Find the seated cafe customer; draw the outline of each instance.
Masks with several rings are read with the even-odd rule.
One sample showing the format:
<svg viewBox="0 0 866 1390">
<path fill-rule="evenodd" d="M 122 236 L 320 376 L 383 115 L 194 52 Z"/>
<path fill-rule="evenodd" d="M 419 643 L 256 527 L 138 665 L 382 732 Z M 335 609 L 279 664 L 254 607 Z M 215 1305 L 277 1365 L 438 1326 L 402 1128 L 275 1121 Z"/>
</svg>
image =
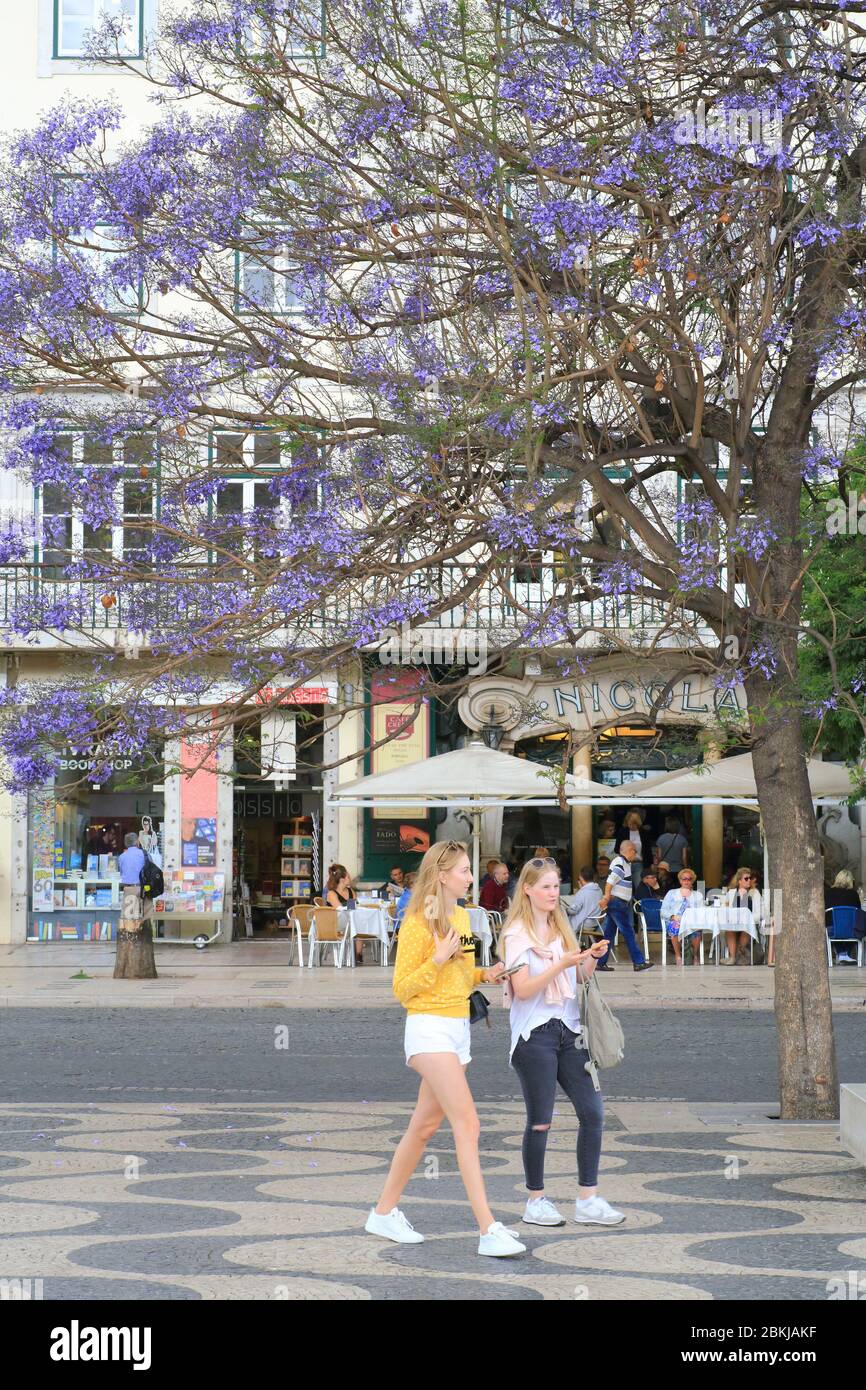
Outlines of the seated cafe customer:
<svg viewBox="0 0 866 1390">
<path fill-rule="evenodd" d="M 854 886 L 853 876 L 849 870 L 841 870 L 835 877 L 832 887 L 825 887 L 824 892 L 825 909 L 830 909 L 836 907 L 848 907 L 861 908 L 860 898 Z M 856 964 L 856 959 L 850 955 L 845 942 L 841 944 L 847 948 L 836 950 L 835 959 L 837 963 Z M 827 925 L 831 919 L 827 918 Z M 862 926 L 862 917 L 859 920 Z"/>
<path fill-rule="evenodd" d="M 663 899 L 664 895 L 659 884 L 659 880 L 655 870 L 651 868 L 647 868 L 642 875 L 635 891 L 635 899 L 639 901 L 649 898 L 659 900 Z"/>
<path fill-rule="evenodd" d="M 327 906 L 338 910 L 347 907 L 355 898 L 350 876 L 346 867 L 338 863 L 334 863 L 329 868 L 329 874 L 326 886 L 325 901 Z M 363 943 L 356 940 L 355 946 L 356 964 L 362 964 Z"/>
<path fill-rule="evenodd" d="M 691 869 L 682 869 L 678 875 L 679 886 L 666 894 L 661 906 L 661 916 L 663 927 L 667 932 L 673 946 L 677 965 L 684 965 L 684 956 L 680 931 L 682 917 L 686 909 L 703 906 L 703 895 L 695 889 L 696 875 Z M 700 965 L 700 932 L 692 934 L 693 948 L 693 965 Z"/>
<path fill-rule="evenodd" d="M 663 895 L 672 889 L 676 888 L 676 880 L 667 862 L 662 860 L 656 865 L 656 873 L 660 889 Z"/>
<path fill-rule="evenodd" d="M 389 878 L 382 886 L 379 891 L 380 895 L 387 901 L 395 901 L 402 893 L 404 886 L 404 874 L 401 866 L 393 866 L 390 871 Z"/>
<path fill-rule="evenodd" d="M 503 913 L 508 910 L 509 902 L 508 888 L 509 872 L 506 864 L 499 862 L 494 862 L 491 874 L 482 886 L 480 896 L 480 906 L 488 911 Z"/>
<path fill-rule="evenodd" d="M 604 892 L 610 872 L 611 859 L 605 855 L 599 855 L 596 862 L 595 882 Z"/>
<path fill-rule="evenodd" d="M 579 870 L 578 891 L 575 896 L 573 906 L 566 912 L 573 931 L 578 935 L 582 926 L 590 919 L 599 917 L 599 906 L 602 896 L 602 891 L 594 879 L 592 868 L 587 865 Z"/>
<path fill-rule="evenodd" d="M 485 884 L 492 880 L 493 876 L 493 872 L 498 862 L 496 859 L 491 859 L 487 861 L 485 874 L 482 878 L 479 886 L 480 890 L 484 888 Z"/>
<path fill-rule="evenodd" d="M 404 913 L 409 901 L 417 876 L 417 872 L 410 872 L 405 875 L 404 884 L 404 889 L 396 903 L 395 927 L 394 936 L 397 936 Z"/>
<path fill-rule="evenodd" d="M 861 904 L 860 898 L 854 886 L 853 876 L 849 870 L 842 870 L 836 874 L 832 887 L 825 887 L 824 894 L 825 908 L 848 906 L 860 908 Z"/>
<path fill-rule="evenodd" d="M 747 867 L 739 868 L 731 882 L 726 898 L 727 907 L 746 909 L 751 912 L 757 930 L 763 918 L 763 906 L 755 872 Z M 725 931 L 728 955 L 723 964 L 731 965 L 748 965 L 750 957 L 749 950 L 750 933 L 746 931 Z"/>
</svg>

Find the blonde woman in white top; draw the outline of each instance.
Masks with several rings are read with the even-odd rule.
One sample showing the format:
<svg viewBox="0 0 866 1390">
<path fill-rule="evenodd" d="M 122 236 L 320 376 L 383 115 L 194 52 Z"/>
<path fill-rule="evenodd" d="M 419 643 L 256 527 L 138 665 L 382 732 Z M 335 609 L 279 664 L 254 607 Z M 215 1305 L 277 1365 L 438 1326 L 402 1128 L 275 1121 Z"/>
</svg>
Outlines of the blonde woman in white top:
<svg viewBox="0 0 866 1390">
<path fill-rule="evenodd" d="M 602 1099 L 585 1067 L 590 1058 L 583 1044 L 579 1007 L 577 970 L 582 979 L 588 978 L 609 948 L 604 938 L 586 951 L 580 951 L 560 903 L 560 878 L 553 859 L 537 857 L 524 864 L 517 886 L 514 901 L 502 932 L 499 949 L 508 970 L 518 967 L 506 980 L 506 1001 L 510 1006 L 511 1040 L 510 1062 L 521 1081 L 527 1112 L 522 1148 L 528 1197 L 523 1222 L 543 1226 L 563 1226 L 564 1220 L 544 1191 L 544 1160 L 558 1084 L 565 1092 L 578 1115 L 577 1162 L 579 1183 L 574 1220 L 581 1224 L 617 1225 L 626 1219 L 598 1194 L 598 1166 L 603 1134 L 604 1112 Z"/>
</svg>

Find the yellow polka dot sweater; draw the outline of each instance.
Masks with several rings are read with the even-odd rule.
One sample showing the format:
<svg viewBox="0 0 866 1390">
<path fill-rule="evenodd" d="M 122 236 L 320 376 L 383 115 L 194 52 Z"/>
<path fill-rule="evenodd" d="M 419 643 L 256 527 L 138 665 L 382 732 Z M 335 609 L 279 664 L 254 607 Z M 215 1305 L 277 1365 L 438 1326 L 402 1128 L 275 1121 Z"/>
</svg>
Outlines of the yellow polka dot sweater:
<svg viewBox="0 0 866 1390">
<path fill-rule="evenodd" d="M 481 980 L 483 971 L 475 967 L 475 943 L 467 911 L 457 906 L 450 921 L 461 938 L 462 950 L 441 967 L 433 960 L 437 940 L 424 919 L 419 917 L 405 917 L 400 927 L 393 981 L 393 993 L 410 1014 L 434 1014 L 446 1017 L 464 1018 L 469 1016 L 468 996 Z"/>
</svg>

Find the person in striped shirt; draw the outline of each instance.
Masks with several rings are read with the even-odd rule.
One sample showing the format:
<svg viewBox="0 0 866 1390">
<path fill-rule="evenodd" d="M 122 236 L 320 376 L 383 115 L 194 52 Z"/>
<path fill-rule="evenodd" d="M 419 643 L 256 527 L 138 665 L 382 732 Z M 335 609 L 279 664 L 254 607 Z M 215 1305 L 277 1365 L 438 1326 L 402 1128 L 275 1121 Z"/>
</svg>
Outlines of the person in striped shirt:
<svg viewBox="0 0 866 1390">
<path fill-rule="evenodd" d="M 630 840 L 625 840 L 620 843 L 619 853 L 612 859 L 604 893 L 599 904 L 599 910 L 608 912 L 604 936 L 612 946 L 617 930 L 624 937 L 635 971 L 641 971 L 652 967 L 652 962 L 645 960 L 637 941 L 632 923 L 632 896 L 633 888 L 631 864 L 636 857 L 636 848 Z M 598 969 L 611 970 L 611 966 L 604 962 Z"/>
</svg>

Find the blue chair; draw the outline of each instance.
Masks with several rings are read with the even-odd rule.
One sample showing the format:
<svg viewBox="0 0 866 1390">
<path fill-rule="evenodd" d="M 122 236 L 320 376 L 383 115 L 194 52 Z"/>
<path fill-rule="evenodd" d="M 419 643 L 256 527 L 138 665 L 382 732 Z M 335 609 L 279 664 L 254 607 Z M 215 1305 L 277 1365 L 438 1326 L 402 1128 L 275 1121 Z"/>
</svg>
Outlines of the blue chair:
<svg viewBox="0 0 866 1390">
<path fill-rule="evenodd" d="M 856 935 L 854 930 L 855 926 L 863 927 L 866 922 L 866 916 L 862 909 L 850 906 L 828 908 L 826 912 L 828 965 L 831 969 L 834 963 L 831 942 L 836 944 L 855 943 L 857 947 L 857 966 L 863 966 L 864 940 Z"/>
<path fill-rule="evenodd" d="M 639 921 L 642 933 L 644 957 L 650 959 L 648 944 L 648 931 L 660 932 L 662 940 L 662 963 L 666 964 L 666 946 L 667 934 L 663 926 L 661 918 L 661 900 L 652 898 L 646 898 L 635 901 L 634 905 L 636 917 Z"/>
</svg>

